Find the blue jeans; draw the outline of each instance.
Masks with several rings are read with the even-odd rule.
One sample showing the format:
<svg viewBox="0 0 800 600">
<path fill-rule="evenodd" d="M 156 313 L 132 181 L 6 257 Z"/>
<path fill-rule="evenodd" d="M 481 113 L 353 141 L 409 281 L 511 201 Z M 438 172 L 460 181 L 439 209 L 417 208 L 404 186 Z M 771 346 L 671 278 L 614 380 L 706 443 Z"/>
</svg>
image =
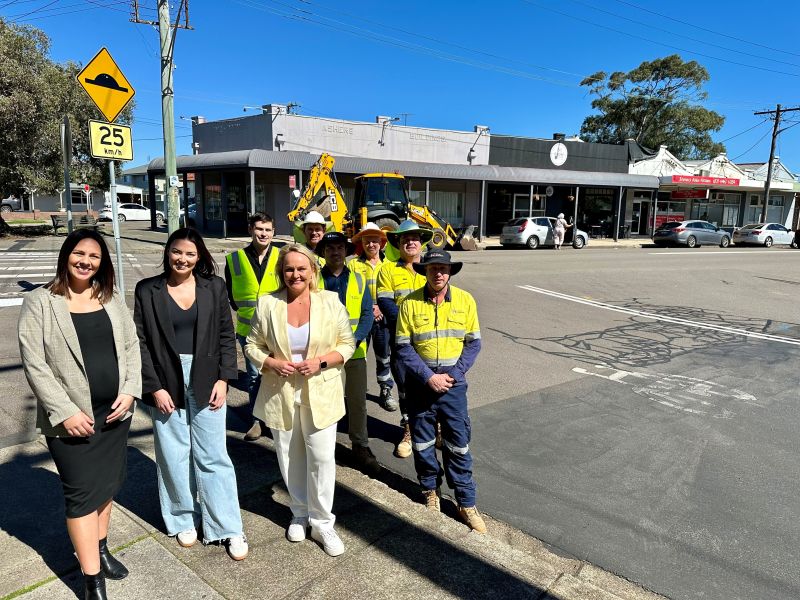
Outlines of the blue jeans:
<svg viewBox="0 0 800 600">
<path fill-rule="evenodd" d="M 162 414 L 155 406 L 151 410 L 153 423 L 160 505 L 162 515 L 168 535 L 176 535 L 181 532 L 202 525 L 204 543 L 226 539 L 243 534 L 243 529 L 237 493 L 236 475 L 226 447 L 226 404 L 216 411 L 211 411 L 206 402 L 199 407 L 190 383 L 193 356 L 180 354 L 184 382 L 189 382 L 185 389 L 185 406 L 174 410 L 170 415 Z"/>
<path fill-rule="evenodd" d="M 245 381 L 248 391 L 250 415 L 252 416 L 261 380 L 261 374 L 257 366 L 250 361 L 244 353 L 244 348 L 246 344 L 246 337 L 238 334 L 236 336 L 242 349 L 244 357 L 246 370 Z"/>
</svg>

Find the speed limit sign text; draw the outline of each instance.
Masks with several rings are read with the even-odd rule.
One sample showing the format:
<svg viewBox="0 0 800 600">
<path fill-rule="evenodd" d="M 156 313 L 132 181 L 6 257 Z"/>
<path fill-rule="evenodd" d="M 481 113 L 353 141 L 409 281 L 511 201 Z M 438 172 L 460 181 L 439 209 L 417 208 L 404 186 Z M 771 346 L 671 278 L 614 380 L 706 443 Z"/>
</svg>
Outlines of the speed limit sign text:
<svg viewBox="0 0 800 600">
<path fill-rule="evenodd" d="M 132 133 L 130 127 L 101 121 L 90 120 L 89 123 L 91 155 L 95 158 L 122 161 L 133 161 Z"/>
</svg>

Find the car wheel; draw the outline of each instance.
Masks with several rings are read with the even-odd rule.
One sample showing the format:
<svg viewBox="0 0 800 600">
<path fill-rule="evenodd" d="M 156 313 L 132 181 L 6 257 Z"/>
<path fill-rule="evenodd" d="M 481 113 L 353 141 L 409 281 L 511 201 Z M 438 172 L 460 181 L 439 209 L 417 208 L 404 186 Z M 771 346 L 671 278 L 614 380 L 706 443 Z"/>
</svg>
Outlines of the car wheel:
<svg viewBox="0 0 800 600">
<path fill-rule="evenodd" d="M 538 237 L 534 235 L 533 235 L 528 238 L 528 239 L 526 243 L 526 247 L 530 249 L 536 249 L 539 245 L 540 242 Z"/>
<path fill-rule="evenodd" d="M 765 240 L 764 242 L 764 246 L 767 248 L 770 248 L 773 244 L 773 238 L 768 236 Z"/>
<path fill-rule="evenodd" d="M 13 210 L 11 206 L 7 205 L 3 205 L 1 206 L 0 207 L 0 213 L 9 213 Z"/>
<path fill-rule="evenodd" d="M 795 236 L 790 244 L 791 248 L 796 249 L 798 248 L 798 241 L 796 236 Z"/>
<path fill-rule="evenodd" d="M 117 219 L 118 217 L 118 222 L 122 223 L 126 221 L 126 218 L 124 214 L 120 213 L 119 212 Z"/>
<path fill-rule="evenodd" d="M 723 236 L 721 240 L 720 241 L 720 247 L 723 248 L 727 248 L 730 244 L 730 238 L 727 236 Z"/>
<path fill-rule="evenodd" d="M 687 247 L 692 248 L 696 247 L 697 245 L 697 240 L 695 236 L 689 236 L 686 241 Z"/>
<path fill-rule="evenodd" d="M 585 243 L 585 239 L 581 236 L 577 236 L 573 242 L 573 248 L 577 249 L 581 249 L 584 247 Z"/>
</svg>

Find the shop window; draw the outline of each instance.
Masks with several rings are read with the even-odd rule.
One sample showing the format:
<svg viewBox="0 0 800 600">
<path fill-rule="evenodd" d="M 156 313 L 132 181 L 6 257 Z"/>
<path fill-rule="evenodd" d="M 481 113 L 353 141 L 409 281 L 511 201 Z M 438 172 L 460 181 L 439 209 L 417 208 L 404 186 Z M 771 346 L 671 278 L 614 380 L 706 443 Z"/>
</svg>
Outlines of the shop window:
<svg viewBox="0 0 800 600">
<path fill-rule="evenodd" d="M 222 195 L 219 175 L 215 174 L 206 174 L 203 178 L 203 205 L 206 221 L 215 221 L 222 220 Z"/>
</svg>

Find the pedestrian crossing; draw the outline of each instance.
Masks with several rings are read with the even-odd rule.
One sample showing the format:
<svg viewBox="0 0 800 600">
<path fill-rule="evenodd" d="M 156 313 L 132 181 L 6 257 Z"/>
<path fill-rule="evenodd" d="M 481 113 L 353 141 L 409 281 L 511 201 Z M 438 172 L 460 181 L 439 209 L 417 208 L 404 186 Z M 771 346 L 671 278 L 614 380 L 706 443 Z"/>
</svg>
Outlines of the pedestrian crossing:
<svg viewBox="0 0 800 600">
<path fill-rule="evenodd" d="M 21 305 L 25 294 L 51 280 L 55 273 L 58 253 L 53 251 L 1 251 L 0 256 L 0 307 L 15 306 Z"/>
</svg>

